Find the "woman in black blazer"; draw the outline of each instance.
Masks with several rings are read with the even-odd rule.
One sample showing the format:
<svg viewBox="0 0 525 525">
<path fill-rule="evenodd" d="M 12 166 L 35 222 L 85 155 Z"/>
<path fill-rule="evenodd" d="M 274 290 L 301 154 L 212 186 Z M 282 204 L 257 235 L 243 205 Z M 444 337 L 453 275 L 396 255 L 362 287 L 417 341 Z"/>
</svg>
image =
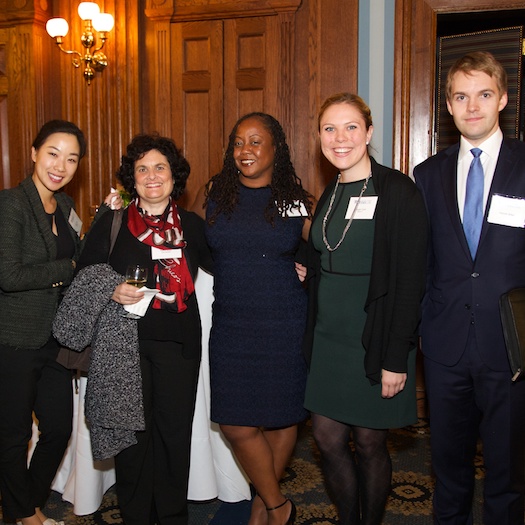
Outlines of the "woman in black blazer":
<svg viewBox="0 0 525 525">
<path fill-rule="evenodd" d="M 46 502 L 52 482 L 67 446 L 72 426 L 72 395 L 71 372 L 56 362 L 58 346 L 51 334 L 51 326 L 63 288 L 71 282 L 79 252 L 81 222 L 74 210 L 73 200 L 61 191 L 73 177 L 86 150 L 84 135 L 76 125 L 68 121 L 54 120 L 44 124 L 33 143 L 31 154 L 34 165 L 33 173 L 17 187 L 0 191 L 0 331 L 0 486 L 4 518 L 19 519 L 23 525 L 55 525 L 55 520 L 46 517 L 40 510 Z M 28 468 L 27 452 L 32 433 L 32 412 L 38 418 L 40 437 Z"/>
<path fill-rule="evenodd" d="M 424 289 L 427 225 L 423 201 L 414 183 L 399 171 L 382 166 L 369 156 L 368 147 L 373 131 L 370 109 L 359 96 L 348 93 L 338 93 L 324 101 L 319 117 L 319 131 L 322 153 L 340 172 L 328 185 L 318 203 L 312 224 L 308 248 L 309 321 L 305 347 L 310 363 L 304 406 L 311 411 L 313 434 L 320 450 L 325 480 L 336 505 L 341 524 L 380 525 L 391 485 L 391 462 L 387 447 L 387 430 L 416 423 L 415 370 L 415 351 L 421 299 Z"/>
</svg>

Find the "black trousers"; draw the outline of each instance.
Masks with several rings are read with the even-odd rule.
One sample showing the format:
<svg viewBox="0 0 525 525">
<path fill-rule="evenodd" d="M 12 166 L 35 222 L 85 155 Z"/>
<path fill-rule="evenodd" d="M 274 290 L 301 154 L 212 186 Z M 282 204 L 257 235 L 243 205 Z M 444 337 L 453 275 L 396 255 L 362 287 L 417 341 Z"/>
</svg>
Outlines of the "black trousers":
<svg viewBox="0 0 525 525">
<path fill-rule="evenodd" d="M 33 515 L 36 507 L 43 507 L 49 495 L 50 487 L 64 454 L 71 434 L 73 405 L 72 400 L 72 372 L 55 362 L 58 346 L 54 340 L 50 340 L 46 345 L 36 350 L 18 349 L 0 344 L 0 491 L 2 498 L 4 520 L 27 517 Z M 40 437 L 28 468 L 27 461 L 28 445 L 32 435 L 33 411 L 37 419 Z"/>
<path fill-rule="evenodd" d="M 434 523 L 441 525 L 469 525 L 473 523 L 472 500 L 474 489 L 474 459 L 478 437 L 482 439 L 484 461 L 486 468 L 484 483 L 483 521 L 484 525 L 524 525 L 525 465 L 525 381 L 512 382 L 510 369 L 504 372 L 492 371 L 483 362 L 478 352 L 474 331 L 470 332 L 466 348 L 458 363 L 452 366 L 446 366 L 426 358 L 424 363 L 427 395 L 429 399 L 432 465 L 436 480 L 434 495 Z"/>
<path fill-rule="evenodd" d="M 138 443 L 120 452 L 115 458 L 117 494 L 122 517 L 126 525 L 184 525 L 188 524 L 187 497 L 191 434 L 200 359 L 185 359 L 182 354 L 182 347 L 179 343 L 140 340 L 140 352 L 146 431 L 136 433 Z"/>
</svg>

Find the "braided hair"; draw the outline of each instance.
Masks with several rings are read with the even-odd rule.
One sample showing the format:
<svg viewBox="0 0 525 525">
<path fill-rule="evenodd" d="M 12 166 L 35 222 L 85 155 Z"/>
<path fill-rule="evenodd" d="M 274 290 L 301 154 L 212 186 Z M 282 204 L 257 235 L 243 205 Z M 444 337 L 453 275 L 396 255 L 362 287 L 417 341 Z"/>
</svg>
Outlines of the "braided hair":
<svg viewBox="0 0 525 525">
<path fill-rule="evenodd" d="M 296 201 L 303 202 L 311 218 L 312 199 L 308 192 L 303 188 L 301 180 L 296 174 L 291 160 L 284 130 L 278 121 L 268 113 L 254 112 L 243 116 L 238 120 L 229 136 L 227 149 L 225 153 L 223 166 L 221 171 L 210 179 L 206 187 L 205 198 L 205 207 L 210 199 L 217 205 L 207 221 L 212 225 L 221 213 L 230 218 L 239 201 L 239 192 L 241 184 L 233 155 L 234 147 L 238 128 L 241 123 L 252 118 L 259 120 L 270 134 L 272 138 L 275 150 L 274 167 L 270 185 L 271 195 L 265 211 L 265 219 L 273 225 L 276 215 L 282 215 L 284 210 L 297 207 Z"/>
</svg>

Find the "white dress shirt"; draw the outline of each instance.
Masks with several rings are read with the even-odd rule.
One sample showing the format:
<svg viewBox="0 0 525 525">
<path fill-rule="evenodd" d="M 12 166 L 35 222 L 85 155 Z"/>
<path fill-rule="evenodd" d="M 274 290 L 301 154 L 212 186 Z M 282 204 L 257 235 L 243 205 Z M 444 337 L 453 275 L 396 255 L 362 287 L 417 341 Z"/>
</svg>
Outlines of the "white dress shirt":
<svg viewBox="0 0 525 525">
<path fill-rule="evenodd" d="M 483 167 L 484 175 L 484 196 L 483 201 L 485 210 L 491 185 L 503 139 L 503 133 L 499 127 L 490 137 L 477 147 L 483 151 L 480 158 Z M 460 140 L 460 147 L 457 168 L 457 194 L 458 208 L 462 222 L 465 199 L 467 178 L 471 163 L 474 158 L 470 150 L 474 147 L 462 136 Z"/>
</svg>

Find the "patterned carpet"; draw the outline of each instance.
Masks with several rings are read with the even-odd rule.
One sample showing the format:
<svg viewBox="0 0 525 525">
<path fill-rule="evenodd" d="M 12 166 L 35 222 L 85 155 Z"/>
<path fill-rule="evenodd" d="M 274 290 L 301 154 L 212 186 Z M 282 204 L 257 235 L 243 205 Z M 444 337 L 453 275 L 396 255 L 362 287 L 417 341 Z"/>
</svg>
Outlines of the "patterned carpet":
<svg viewBox="0 0 525 525">
<path fill-rule="evenodd" d="M 388 503 L 383 525 L 432 525 L 432 507 L 431 502 L 433 481 L 430 470 L 429 433 L 427 420 L 421 419 L 417 425 L 390 432 L 389 446 L 393 463 L 393 489 Z M 298 513 L 296 525 L 329 525 L 338 523 L 336 512 L 325 491 L 319 463 L 319 455 L 312 438 L 310 426 L 307 422 L 301 428 L 294 456 L 282 483 L 284 493 L 296 502 Z M 114 490 L 110 489 L 106 494 L 100 509 L 96 513 L 86 516 L 74 516 L 71 505 L 62 501 L 59 493 L 52 494 L 45 509 L 48 516 L 65 521 L 66 525 L 110 525 L 122 524 Z M 236 504 L 226 504 L 215 500 L 210 502 L 190 504 L 190 525 L 246 525 L 249 512 L 249 501 Z M 484 474 L 482 455 L 480 450 L 476 459 L 476 475 L 477 479 L 474 506 L 474 523 L 481 523 L 481 480 Z"/>
</svg>

